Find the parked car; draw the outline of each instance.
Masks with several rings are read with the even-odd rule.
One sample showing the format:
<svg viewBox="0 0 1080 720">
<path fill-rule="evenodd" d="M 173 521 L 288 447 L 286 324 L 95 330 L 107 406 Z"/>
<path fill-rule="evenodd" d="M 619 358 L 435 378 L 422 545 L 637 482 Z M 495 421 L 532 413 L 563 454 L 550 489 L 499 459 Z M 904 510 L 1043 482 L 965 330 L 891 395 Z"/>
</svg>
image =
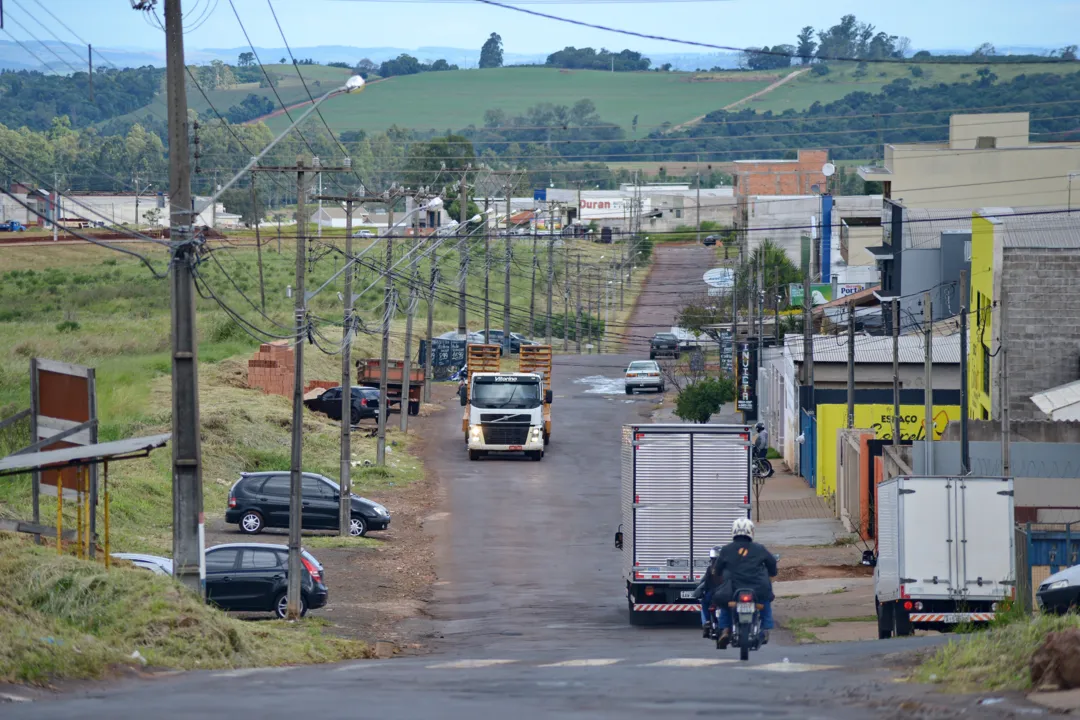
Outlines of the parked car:
<svg viewBox="0 0 1080 720">
<path fill-rule="evenodd" d="M 438 339 L 455 340 L 459 341 L 464 340 L 471 344 L 482 344 L 485 342 L 483 333 L 471 331 L 464 335 L 456 331 L 450 331 L 438 336 Z"/>
<path fill-rule="evenodd" d="M 1055 573 L 1041 583 L 1036 595 L 1038 604 L 1042 611 L 1057 614 L 1063 614 L 1080 609 L 1080 564 Z"/>
<path fill-rule="evenodd" d="M 373 238 L 377 236 L 371 231 L 365 229 L 361 229 L 353 233 L 353 238 Z"/>
<path fill-rule="evenodd" d="M 136 553 L 112 553 L 110 557 L 130 562 L 137 568 L 147 570 L 155 574 L 172 576 L 173 572 L 173 564 L 171 559 L 163 557 Z"/>
<path fill-rule="evenodd" d="M 509 342 L 511 354 L 518 354 L 522 345 L 536 345 L 538 343 L 524 336 L 519 333 L 511 332 Z M 505 352 L 507 342 L 504 336 L 504 331 L 500 329 L 492 329 L 489 331 L 490 343 L 499 345 Z M 484 334 L 480 333 L 481 337 Z"/>
<path fill-rule="evenodd" d="M 659 356 L 666 355 L 670 355 L 677 359 L 680 357 L 679 339 L 675 334 L 668 332 L 663 332 L 655 334 L 650 343 L 650 359 L 654 359 Z"/>
<path fill-rule="evenodd" d="M 655 360 L 643 361 L 632 361 L 625 372 L 625 391 L 627 395 L 632 395 L 635 389 L 652 389 L 663 394 L 665 390 L 665 383 L 658 364 Z"/>
<path fill-rule="evenodd" d="M 715 246 L 719 238 L 717 235 L 708 235 L 703 238 L 703 245 L 708 246 Z"/>
<path fill-rule="evenodd" d="M 27 228 L 19 222 L 15 220 L 11 220 L 6 222 L 0 223 L 0 232 L 24 232 Z"/>
<path fill-rule="evenodd" d="M 361 419 L 377 417 L 380 393 L 378 389 L 354 385 L 351 389 L 352 394 L 350 423 L 355 426 Z M 327 390 L 317 398 L 305 401 L 305 405 L 312 411 L 323 413 L 333 420 L 341 420 L 341 386 L 327 389 Z"/>
<path fill-rule="evenodd" d="M 224 610 L 255 612 L 272 612 L 279 618 L 286 618 L 288 577 L 288 549 L 287 545 L 254 543 L 222 544 L 205 551 L 206 589 L 207 601 Z M 302 617 L 310 609 L 316 609 L 326 605 L 328 597 L 324 568 L 312 554 L 302 548 L 301 559 L 303 570 L 300 611 Z"/>
<path fill-rule="evenodd" d="M 242 474 L 229 491 L 226 523 L 237 524 L 241 533 L 257 534 L 267 527 L 287 528 L 289 524 L 290 496 L 290 473 L 286 471 L 267 471 Z M 302 529 L 337 529 L 339 525 L 339 485 L 322 475 L 304 472 L 302 478 Z M 349 532 L 350 536 L 364 536 L 370 531 L 386 530 L 392 519 L 387 509 L 381 504 L 353 494 L 351 498 L 351 518 Z"/>
</svg>

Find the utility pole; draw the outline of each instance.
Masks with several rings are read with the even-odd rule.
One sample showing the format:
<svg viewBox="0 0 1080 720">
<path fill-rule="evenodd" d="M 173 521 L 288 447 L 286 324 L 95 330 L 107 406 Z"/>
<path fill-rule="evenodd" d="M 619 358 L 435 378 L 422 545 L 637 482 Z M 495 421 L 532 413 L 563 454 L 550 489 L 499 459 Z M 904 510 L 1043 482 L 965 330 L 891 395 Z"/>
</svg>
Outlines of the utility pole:
<svg viewBox="0 0 1080 720">
<path fill-rule="evenodd" d="M 354 266 L 351 262 L 353 256 L 352 243 L 353 193 L 347 194 L 346 205 L 345 260 L 347 264 L 344 275 L 344 296 L 343 339 L 341 373 L 341 393 L 342 397 L 341 416 L 340 476 L 339 489 L 339 536 L 348 536 L 351 522 L 351 414 L 352 404 L 351 348 L 354 322 L 352 312 L 355 299 L 352 296 L 352 285 Z M 320 204 L 323 199 L 320 194 Z"/>
<path fill-rule="evenodd" d="M 853 302 L 848 302 L 847 355 L 847 429 L 854 429 L 855 385 L 855 339 L 854 322 L 855 310 Z"/>
<path fill-rule="evenodd" d="M 301 558 L 302 498 L 302 452 L 303 430 L 302 422 L 303 404 L 303 353 L 306 330 L 305 276 L 306 266 L 306 175 L 303 157 L 298 157 L 296 169 L 297 185 L 297 228 L 295 278 L 294 375 L 291 442 L 287 610 L 287 620 L 295 620 L 300 617 L 302 568 Z"/>
<path fill-rule="evenodd" d="M 174 577 L 189 589 L 203 597 L 205 572 L 203 549 L 204 527 L 200 427 L 197 370 L 197 341 L 193 269 L 196 259 L 195 244 L 192 229 L 187 113 L 181 0 L 165 0 L 165 15 L 167 56 L 167 104 L 170 146 L 176 150 L 170 156 L 170 232 L 173 249 L 171 258 L 172 446 L 173 553 Z M 54 221 L 54 240 L 59 212 L 58 201 Z M 54 189 L 59 202 L 58 177 Z"/>
<path fill-rule="evenodd" d="M 924 344 L 925 348 L 924 369 L 924 420 L 925 474 L 934 475 L 933 460 L 934 425 L 933 420 L 933 364 L 932 341 L 933 315 L 931 293 L 927 291 L 924 295 Z"/>
<path fill-rule="evenodd" d="M 458 231 L 462 236 L 462 243 L 460 259 L 458 330 L 458 333 L 467 339 L 467 323 L 466 306 L 467 282 L 469 259 L 469 252 L 466 223 L 468 202 L 466 181 L 467 177 L 467 167 L 459 183 L 459 220 Z"/>
<path fill-rule="evenodd" d="M 814 357 L 811 309 L 810 276 L 808 272 L 804 277 L 803 284 L 803 337 L 804 351 L 803 374 L 803 385 L 810 388 L 811 403 L 813 401 L 813 390 L 814 378 L 813 357 Z"/>
<path fill-rule="evenodd" d="M 893 402 L 894 406 L 892 428 L 892 443 L 895 447 L 900 444 L 900 428 L 901 424 L 900 405 L 899 351 L 900 323 L 900 298 L 897 296 L 892 299 L 892 326 L 893 348 Z"/>
<path fill-rule="evenodd" d="M 552 343 L 552 323 L 553 301 L 554 277 L 554 234 L 549 238 L 547 256 L 548 261 L 547 280 L 547 295 L 545 333 L 546 344 L 550 346 Z"/>
<path fill-rule="evenodd" d="M 765 261 L 763 252 L 759 258 L 758 277 L 759 288 L 758 303 L 758 336 L 757 345 L 758 349 L 757 356 L 757 377 L 760 377 L 764 351 L 764 325 L 765 303 L 764 268 Z"/>
<path fill-rule="evenodd" d="M 563 303 L 562 337 L 563 341 L 563 351 L 567 353 L 569 348 L 568 339 L 569 333 L 568 329 L 569 325 L 570 287 L 570 262 L 569 243 L 564 243 Z"/>
<path fill-rule="evenodd" d="M 416 301 L 416 288 L 419 281 L 418 272 L 418 261 L 420 244 L 419 235 L 419 214 L 414 214 L 412 222 L 414 229 L 409 275 L 409 290 L 407 310 L 405 340 L 402 373 L 402 391 L 400 407 L 400 430 L 406 434 L 408 430 L 408 420 L 410 399 L 412 363 L 411 359 L 412 349 L 412 334 Z"/>
<path fill-rule="evenodd" d="M 592 354 L 594 334 L 592 294 L 590 286 L 590 281 L 593 276 L 591 270 L 586 279 L 586 286 L 585 290 L 586 296 L 586 320 L 587 348 L 590 354 Z"/>
<path fill-rule="evenodd" d="M 319 172 L 317 176 L 318 182 L 319 201 L 318 202 L 319 221 L 317 224 L 317 235 L 320 240 L 322 236 L 323 216 L 323 204 L 322 200 L 323 190 L 323 173 Z"/>
<path fill-rule="evenodd" d="M 961 270 L 959 279 L 960 287 L 960 338 L 961 350 L 960 425 L 961 437 L 960 441 L 961 457 L 960 475 L 964 476 L 968 474 L 970 467 L 968 429 L 968 413 L 969 397 L 967 356 L 968 358 L 968 274 L 966 270 Z"/>
<path fill-rule="evenodd" d="M 388 382 L 387 375 L 389 359 L 389 346 L 393 300 L 393 288 L 391 268 L 393 264 L 393 206 L 396 198 L 391 197 L 388 202 L 388 232 L 386 236 L 385 279 L 380 372 L 380 392 L 377 435 L 377 454 L 376 465 L 385 467 L 386 437 L 386 429 L 388 418 Z"/>
<path fill-rule="evenodd" d="M 781 336 L 779 320 L 779 305 L 781 300 L 778 267 L 774 267 L 774 278 L 773 291 L 774 305 L 774 323 L 775 343 L 777 348 L 781 349 Z"/>
<path fill-rule="evenodd" d="M 54 196 L 53 211 L 53 238 L 53 242 L 57 242 L 58 236 L 59 221 L 61 216 L 61 200 L 59 178 L 59 173 L 54 172 L 54 179 L 53 192 Z M 190 168 L 188 168 L 187 173 L 188 196 L 190 196 Z M 170 185 L 172 181 L 172 165 L 170 162 Z M 170 202 L 170 207 L 179 207 L 174 203 Z M 189 201 L 187 211 L 190 212 L 190 203 Z M 186 123 L 184 133 L 186 140 Z M 190 227 L 191 221 L 185 224 Z M 172 224 L 172 220 L 170 216 L 170 227 Z M 186 117 L 182 122 L 186 122 Z M 179 0 L 175 1 L 179 4 Z"/>
<path fill-rule="evenodd" d="M 431 235 L 437 239 L 432 243 L 431 254 L 431 263 L 427 303 L 427 325 L 426 329 L 427 351 L 425 358 L 425 376 L 423 398 L 425 403 L 431 403 L 431 389 L 433 366 L 433 311 L 435 300 L 435 291 L 439 272 L 438 253 L 438 247 L 439 241 L 436 236 Z"/>
<path fill-rule="evenodd" d="M 697 156 L 697 163 L 696 186 L 696 242 L 701 245 L 701 219 L 700 214 L 701 204 L 700 195 L 701 185 L 700 156 Z"/>
<path fill-rule="evenodd" d="M 491 238 L 490 229 L 490 225 L 486 225 L 484 235 L 484 340 L 485 344 L 490 343 L 490 273 L 491 265 L 490 244 Z M 485 198 L 485 213 L 488 209 L 488 199 Z M 506 234 L 509 236 L 509 229 Z"/>
<path fill-rule="evenodd" d="M 534 233 L 533 237 L 532 256 L 532 274 L 531 283 L 528 333 L 531 337 L 535 331 L 535 301 L 536 279 L 538 264 L 537 246 L 538 240 L 538 236 Z"/>
<path fill-rule="evenodd" d="M 511 355 L 512 347 L 511 343 L 510 328 L 511 279 L 512 239 L 511 235 L 507 234 L 505 238 L 504 283 L 503 332 L 503 347 L 508 357 Z"/>
<path fill-rule="evenodd" d="M 1010 448 L 1011 438 L 1007 353 L 1008 353 L 1006 333 L 1006 304 L 1007 292 L 1004 286 L 1001 290 L 998 306 L 999 318 L 999 335 L 998 352 L 1000 356 L 999 365 L 1001 374 L 999 383 L 1002 456 L 1002 475 L 1008 478 L 1011 474 L 1011 452 Z"/>
<path fill-rule="evenodd" d="M 580 252 L 577 255 L 576 290 L 576 331 L 575 333 L 577 354 L 581 354 L 581 329 L 582 313 L 581 290 L 581 257 Z"/>
<path fill-rule="evenodd" d="M 253 218 L 256 237 L 257 259 L 259 278 L 261 309 L 265 313 L 266 306 L 265 299 L 264 270 L 263 265 L 260 234 L 259 224 L 260 224 L 261 215 L 258 210 L 256 187 L 256 173 L 252 171 L 251 178 L 251 194 Z M 347 228 L 351 229 L 351 216 L 347 221 Z M 351 239 L 347 241 L 347 248 L 351 246 Z M 351 256 L 351 251 L 346 251 L 347 258 Z M 351 237 L 351 232 L 347 229 L 347 237 Z"/>
</svg>

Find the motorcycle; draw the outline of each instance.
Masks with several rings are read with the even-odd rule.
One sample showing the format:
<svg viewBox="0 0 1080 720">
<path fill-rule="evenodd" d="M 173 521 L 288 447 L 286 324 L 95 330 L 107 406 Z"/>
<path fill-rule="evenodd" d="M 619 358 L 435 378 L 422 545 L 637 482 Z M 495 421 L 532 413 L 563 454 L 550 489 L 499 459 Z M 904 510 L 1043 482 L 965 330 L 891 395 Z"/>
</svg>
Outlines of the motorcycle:
<svg viewBox="0 0 1080 720">
<path fill-rule="evenodd" d="M 761 478 L 766 479 L 772 477 L 774 473 L 771 463 L 767 459 L 761 458 L 754 458 L 754 475 Z"/>
<path fill-rule="evenodd" d="M 755 593 L 749 589 L 740 589 L 735 593 L 735 597 L 729 604 L 729 611 L 732 625 L 729 640 L 731 645 L 738 646 L 740 653 L 740 660 L 747 661 L 751 650 L 758 650 L 766 641 L 761 628 L 761 615 L 764 605 L 756 601 Z M 724 649 L 728 646 L 722 635 L 718 633 L 716 639 L 716 645 L 718 649 Z M 719 627 L 719 611 L 716 611 L 716 618 L 715 625 Z"/>
</svg>

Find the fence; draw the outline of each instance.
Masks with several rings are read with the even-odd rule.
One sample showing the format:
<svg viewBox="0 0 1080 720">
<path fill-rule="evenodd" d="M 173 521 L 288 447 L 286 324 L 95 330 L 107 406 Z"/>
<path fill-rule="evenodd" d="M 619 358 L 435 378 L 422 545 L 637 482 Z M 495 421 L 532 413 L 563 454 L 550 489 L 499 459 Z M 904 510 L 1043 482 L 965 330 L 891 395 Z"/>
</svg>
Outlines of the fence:
<svg viewBox="0 0 1080 720">
<path fill-rule="evenodd" d="M 800 427 L 804 440 L 800 452 L 800 468 L 803 477 L 811 488 L 816 488 L 816 450 L 817 446 L 816 439 L 816 417 L 805 410 L 800 410 Z"/>
<path fill-rule="evenodd" d="M 1031 612 L 1036 603 L 1035 594 L 1040 584 L 1051 575 L 1080 563 L 1080 533 L 1074 532 L 1073 526 L 1080 523 L 1071 522 L 1059 524 L 1038 524 L 1028 523 L 1016 526 L 1015 547 L 1017 582 L 1017 601 L 1025 611 Z"/>
</svg>

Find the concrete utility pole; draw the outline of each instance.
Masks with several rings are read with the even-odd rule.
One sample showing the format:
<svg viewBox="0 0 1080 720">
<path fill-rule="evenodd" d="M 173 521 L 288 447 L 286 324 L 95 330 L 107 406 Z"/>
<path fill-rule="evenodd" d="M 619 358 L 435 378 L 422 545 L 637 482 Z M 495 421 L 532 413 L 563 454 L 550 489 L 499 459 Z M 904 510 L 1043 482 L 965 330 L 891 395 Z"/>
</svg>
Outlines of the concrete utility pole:
<svg viewBox="0 0 1080 720">
<path fill-rule="evenodd" d="M 582 313 L 581 290 L 581 255 L 579 251 L 577 255 L 576 290 L 576 329 L 575 333 L 577 354 L 581 354 L 582 347 L 581 342 L 581 329 Z"/>
<path fill-rule="evenodd" d="M 438 253 L 439 240 L 437 238 L 432 244 L 430 273 L 427 302 L 427 325 L 426 329 L 427 349 L 425 356 L 425 376 L 423 394 L 424 403 L 431 403 L 431 391 L 433 360 L 433 312 L 435 301 L 435 292 L 439 274 Z"/>
<path fill-rule="evenodd" d="M 701 219 L 700 215 L 701 203 L 700 197 L 701 183 L 700 160 L 700 156 L 697 157 L 696 192 L 696 240 L 699 245 L 701 242 Z"/>
<path fill-rule="evenodd" d="M 535 305 L 536 283 L 536 278 L 538 263 L 537 247 L 538 237 L 534 232 L 533 238 L 532 253 L 532 271 L 530 297 L 528 336 L 533 336 L 535 325 Z"/>
<path fill-rule="evenodd" d="M 396 198 L 391 198 L 388 203 L 388 232 L 385 238 L 386 242 L 384 305 L 383 309 L 380 377 L 380 392 L 377 435 L 377 456 L 376 465 L 385 466 L 386 438 L 386 429 L 388 418 L 388 382 L 387 375 L 389 359 L 389 345 L 393 304 L 393 287 L 391 267 L 393 266 L 393 205 Z"/>
<path fill-rule="evenodd" d="M 490 343 L 490 275 L 491 263 L 490 244 L 491 238 L 490 225 L 486 225 L 484 235 L 484 340 L 485 344 Z M 485 198 L 485 213 L 488 209 L 488 200 Z M 507 237 L 509 237 L 509 231 L 507 231 Z"/>
<path fill-rule="evenodd" d="M 503 339 L 502 341 L 507 357 L 511 356 L 510 330 L 511 276 L 511 270 L 512 252 L 511 237 L 508 233 L 505 238 L 504 283 L 503 331 Z"/>
<path fill-rule="evenodd" d="M 854 303 L 848 302 L 847 355 L 847 429 L 854 429 L 855 385 L 855 324 L 854 320 L 855 312 Z"/>
<path fill-rule="evenodd" d="M 294 302 L 295 323 L 294 328 L 294 377 L 291 442 L 288 571 L 287 606 L 287 620 L 297 620 L 301 613 L 301 592 L 302 568 L 301 557 L 302 501 L 303 383 L 303 355 L 306 331 L 305 277 L 306 273 L 306 178 L 304 159 L 298 156 L 296 169 L 297 185 L 297 227 Z"/>
<path fill-rule="evenodd" d="M 569 277 L 570 269 L 570 260 L 569 243 L 564 243 L 563 303 L 562 335 L 563 343 L 563 351 L 568 352 L 569 346 L 568 341 L 569 333 L 568 329 L 569 323 L 570 293 L 570 281 Z"/>
<path fill-rule="evenodd" d="M 552 343 L 552 323 L 553 301 L 554 277 L 554 234 L 549 238 L 548 245 L 547 258 L 548 262 L 547 277 L 547 293 L 545 334 L 546 344 L 550 346 Z"/>
<path fill-rule="evenodd" d="M 200 426 L 197 372 L 197 340 L 193 268 L 197 256 L 192 227 L 187 117 L 182 13 L 180 0 L 165 0 L 165 13 L 167 61 L 167 104 L 169 131 L 169 146 L 178 150 L 170 154 L 170 224 L 173 249 L 171 258 L 172 450 L 173 548 L 174 578 L 203 598 L 205 571 L 203 549 L 204 529 Z M 54 220 L 54 240 L 60 207 L 57 202 Z M 54 188 L 59 199 L 58 181 Z"/>
<path fill-rule="evenodd" d="M 811 403 L 813 401 L 814 372 L 813 363 L 814 354 L 813 341 L 813 328 L 811 310 L 810 275 L 805 274 L 803 284 L 803 323 L 804 351 L 803 374 L 803 385 L 810 388 Z"/>
<path fill-rule="evenodd" d="M 999 318 L 999 339 L 998 348 L 1000 373 L 999 390 L 1001 433 L 1002 475 L 1008 478 L 1011 474 L 1011 426 L 1010 421 L 1008 363 L 1007 357 L 1008 351 L 1006 335 L 1006 307 L 1007 292 L 1004 286 L 1001 290 L 998 306 Z"/>
<path fill-rule="evenodd" d="M 259 280 L 261 309 L 265 313 L 266 308 L 265 295 L 264 272 L 261 245 L 260 230 L 259 226 L 261 215 L 258 210 L 256 187 L 256 173 L 252 171 L 251 178 L 251 194 L 253 219 L 256 237 L 257 259 L 259 274 Z M 351 228 L 351 219 L 347 221 L 347 227 Z M 351 246 L 351 240 L 347 242 L 347 246 Z M 347 232 L 347 236 L 351 236 L 351 233 Z M 347 256 L 352 254 L 347 251 Z"/>
<path fill-rule="evenodd" d="M 586 296 L 586 314 L 587 328 L 586 328 L 588 352 L 591 354 L 593 349 L 592 347 L 594 339 L 593 308 L 591 287 L 589 287 L 590 281 L 594 274 L 590 271 L 586 278 L 586 286 L 585 290 Z"/>
<path fill-rule="evenodd" d="M 352 295 L 352 286 L 354 265 L 349 264 L 344 273 L 344 294 L 343 335 L 341 374 L 341 389 L 342 393 L 339 497 L 339 536 L 349 535 L 351 520 L 351 390 L 352 384 L 351 347 L 354 330 L 354 322 L 352 310 L 355 300 Z M 346 200 L 345 262 L 349 263 L 352 258 L 352 241 L 354 198 L 350 191 Z M 320 204 L 323 199 L 320 194 Z"/>
<path fill-rule="evenodd" d="M 419 231 L 419 214 L 415 214 L 412 220 L 414 231 L 409 272 L 409 290 L 406 321 L 405 341 L 402 372 L 402 391 L 400 410 L 400 430 L 407 434 L 410 399 L 412 362 L 412 334 L 416 302 L 416 289 L 419 282 L 418 269 L 418 264 L 420 244 Z"/>
<path fill-rule="evenodd" d="M 900 405 L 899 351 L 900 323 L 900 298 L 897 296 L 892 299 L 892 326 L 893 348 L 893 401 L 894 407 L 893 418 L 892 443 L 895 447 L 900 444 L 900 428 L 901 424 Z"/>
<path fill-rule="evenodd" d="M 933 467 L 933 449 L 934 435 L 933 412 L 933 364 L 932 341 L 933 315 L 931 293 L 927 291 L 924 295 L 924 344 L 925 348 L 924 383 L 924 424 L 925 472 L 929 475 L 935 474 Z"/>
<path fill-rule="evenodd" d="M 467 177 L 467 169 L 463 172 L 459 185 L 459 218 L 458 233 L 462 235 L 462 243 L 460 259 L 458 330 L 458 333 L 467 339 L 467 321 L 466 306 L 467 282 L 469 259 L 469 248 L 467 238 L 467 228 L 466 223 L 468 202 L 466 181 Z"/>
<path fill-rule="evenodd" d="M 961 352 L 960 423 L 961 475 L 967 475 L 970 471 L 969 443 L 968 434 L 968 406 L 969 402 L 968 371 L 967 359 L 969 350 L 968 345 L 968 274 L 966 270 L 961 270 L 959 279 L 960 287 L 960 334 Z"/>
</svg>

